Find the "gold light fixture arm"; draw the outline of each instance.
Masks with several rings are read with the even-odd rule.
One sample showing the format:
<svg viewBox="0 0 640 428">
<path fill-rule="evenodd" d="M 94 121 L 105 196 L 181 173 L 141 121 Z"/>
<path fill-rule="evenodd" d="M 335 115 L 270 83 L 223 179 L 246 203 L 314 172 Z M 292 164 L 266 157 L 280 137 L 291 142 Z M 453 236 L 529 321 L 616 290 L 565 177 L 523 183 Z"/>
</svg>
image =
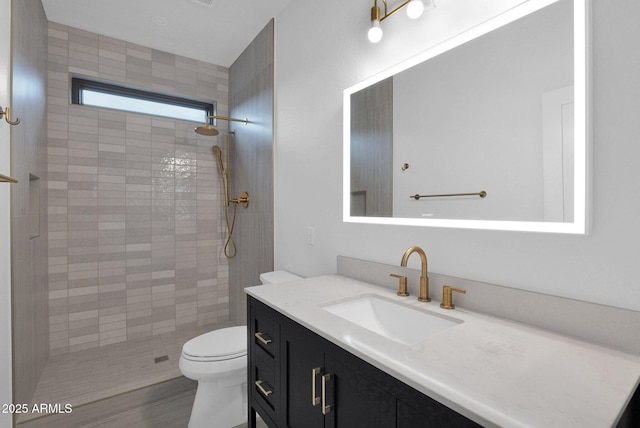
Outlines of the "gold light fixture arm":
<svg viewBox="0 0 640 428">
<path fill-rule="evenodd" d="M 406 0 L 402 0 L 400 5 L 389 11 L 388 0 L 380 0 L 383 5 L 383 14 L 381 14 L 381 8 L 378 4 L 378 0 L 374 0 L 374 4 L 371 10 L 371 26 L 367 32 L 367 36 L 370 42 L 377 43 L 383 38 L 383 32 L 380 25 L 386 19 L 394 15 L 402 9 L 406 9 L 407 15 L 410 19 L 415 19 L 421 16 L 425 10 L 435 7 L 434 0 Z M 427 2 L 427 7 L 425 8 L 425 1 Z"/>
<path fill-rule="evenodd" d="M 408 0 L 403 3 L 394 9 L 390 12 L 388 12 L 388 8 L 387 1 L 385 0 L 380 0 L 383 2 L 384 6 L 384 15 L 378 20 L 381 22 L 393 15 L 409 4 L 409 3 L 412 0 Z M 375 0 L 376 6 L 373 7 L 377 7 L 377 0 Z M 373 15 L 372 18 L 373 20 Z"/>
</svg>

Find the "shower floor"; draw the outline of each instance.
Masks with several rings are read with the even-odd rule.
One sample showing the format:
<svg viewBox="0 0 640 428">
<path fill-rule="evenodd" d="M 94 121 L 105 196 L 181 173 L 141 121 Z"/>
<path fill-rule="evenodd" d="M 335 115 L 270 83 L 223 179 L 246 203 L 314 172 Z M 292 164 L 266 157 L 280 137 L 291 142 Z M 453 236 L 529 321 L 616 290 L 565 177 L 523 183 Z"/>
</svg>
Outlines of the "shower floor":
<svg viewBox="0 0 640 428">
<path fill-rule="evenodd" d="M 132 340 L 111 345 L 51 357 L 48 361 L 31 403 L 53 403 L 72 404 L 74 408 L 120 394 L 142 388 L 182 376 L 179 369 L 178 364 L 183 344 L 190 339 L 207 331 L 232 326 L 231 322 L 204 326 Z"/>
</svg>

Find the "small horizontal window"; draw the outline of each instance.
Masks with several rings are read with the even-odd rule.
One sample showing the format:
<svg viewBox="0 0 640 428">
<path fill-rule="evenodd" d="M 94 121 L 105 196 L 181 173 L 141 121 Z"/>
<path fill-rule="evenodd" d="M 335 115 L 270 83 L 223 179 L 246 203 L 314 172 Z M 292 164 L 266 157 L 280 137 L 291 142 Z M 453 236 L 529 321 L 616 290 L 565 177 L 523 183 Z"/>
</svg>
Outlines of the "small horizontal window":
<svg viewBox="0 0 640 428">
<path fill-rule="evenodd" d="M 214 104 L 206 102 L 179 97 L 97 81 L 78 78 L 72 78 L 72 103 L 119 110 L 137 113 L 159 116 L 201 123 L 208 122 L 208 116 L 214 114 Z"/>
</svg>

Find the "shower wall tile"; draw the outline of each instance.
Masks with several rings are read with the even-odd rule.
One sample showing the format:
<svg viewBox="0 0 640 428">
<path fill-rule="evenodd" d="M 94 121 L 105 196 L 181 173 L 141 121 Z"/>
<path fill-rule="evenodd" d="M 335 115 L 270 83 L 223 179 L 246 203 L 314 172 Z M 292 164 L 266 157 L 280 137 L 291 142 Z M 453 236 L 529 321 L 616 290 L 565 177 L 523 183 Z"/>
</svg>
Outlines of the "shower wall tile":
<svg viewBox="0 0 640 428">
<path fill-rule="evenodd" d="M 218 304 L 230 303 L 233 323 L 244 323 L 246 319 L 246 298 L 243 287 L 259 284 L 259 274 L 273 269 L 273 184 L 272 155 L 273 139 L 272 134 L 273 114 L 274 30 L 274 21 L 271 20 L 230 67 L 230 85 L 229 96 L 232 117 L 249 117 L 261 124 L 260 130 L 242 126 L 235 127 L 237 140 L 241 142 L 231 154 L 231 164 L 236 166 L 231 188 L 234 196 L 247 189 L 252 198 L 250 206 L 238 218 L 235 228 L 239 231 L 235 235 L 241 249 L 236 257 L 230 261 L 231 277 L 231 295 L 226 289 Z"/>
<path fill-rule="evenodd" d="M 48 116 L 48 216 L 49 339 L 51 355 L 55 355 L 228 320 L 229 316 L 227 262 L 223 254 L 223 230 L 221 182 L 210 148 L 214 144 L 224 145 L 223 137 L 200 137 L 193 133 L 194 124 L 170 119 L 69 104 L 69 74 L 94 77 L 118 83 L 217 102 L 217 114 L 228 116 L 228 69 L 55 23 L 49 23 L 48 86 L 47 94 Z"/>
<path fill-rule="evenodd" d="M 66 274 L 64 258 L 59 258 L 55 251 L 48 252 L 48 213 L 57 214 L 59 206 L 48 210 L 47 201 L 51 194 L 64 194 L 66 190 L 57 173 L 59 165 L 67 169 L 64 164 L 67 154 L 62 146 L 52 146 L 63 150 L 49 152 L 47 145 L 47 129 L 48 115 L 46 109 L 48 92 L 58 97 L 56 82 L 47 86 L 47 21 L 41 2 L 31 1 L 13 2 L 12 13 L 11 45 L 13 78 L 11 84 L 13 114 L 22 119 L 22 124 L 12 127 L 11 175 L 19 181 L 11 186 L 11 284 L 1 284 L 12 288 L 13 342 L 13 398 L 15 403 L 30 402 L 49 356 L 50 341 L 65 336 L 49 329 L 49 318 L 54 315 L 48 311 L 49 299 L 65 301 L 65 293 L 55 288 L 49 290 L 47 286 L 49 271 L 54 276 Z M 66 126 L 53 118 L 52 134 L 66 136 Z M 55 229 L 55 234 L 66 235 L 66 229 L 62 226 Z M 39 192 L 38 205 L 31 204 L 34 199 L 33 189 Z M 55 163 L 50 176 L 48 169 L 48 156 Z M 33 226 L 32 218 L 39 218 L 37 231 Z M 30 182 L 31 174 L 37 176 L 39 180 Z M 53 177 L 54 184 L 49 182 L 49 177 Z"/>
</svg>

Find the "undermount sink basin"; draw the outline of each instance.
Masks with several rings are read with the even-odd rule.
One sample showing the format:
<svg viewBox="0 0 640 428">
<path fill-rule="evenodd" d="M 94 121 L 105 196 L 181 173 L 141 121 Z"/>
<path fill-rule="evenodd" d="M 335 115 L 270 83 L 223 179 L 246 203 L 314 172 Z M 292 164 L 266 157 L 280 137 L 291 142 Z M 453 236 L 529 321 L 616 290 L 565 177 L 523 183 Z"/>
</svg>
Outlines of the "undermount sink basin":
<svg viewBox="0 0 640 428">
<path fill-rule="evenodd" d="M 402 344 L 411 345 L 419 342 L 434 334 L 460 324 L 461 320 L 423 311 L 374 295 L 363 295 L 352 299 L 324 306 L 324 310 L 378 334 Z"/>
</svg>

